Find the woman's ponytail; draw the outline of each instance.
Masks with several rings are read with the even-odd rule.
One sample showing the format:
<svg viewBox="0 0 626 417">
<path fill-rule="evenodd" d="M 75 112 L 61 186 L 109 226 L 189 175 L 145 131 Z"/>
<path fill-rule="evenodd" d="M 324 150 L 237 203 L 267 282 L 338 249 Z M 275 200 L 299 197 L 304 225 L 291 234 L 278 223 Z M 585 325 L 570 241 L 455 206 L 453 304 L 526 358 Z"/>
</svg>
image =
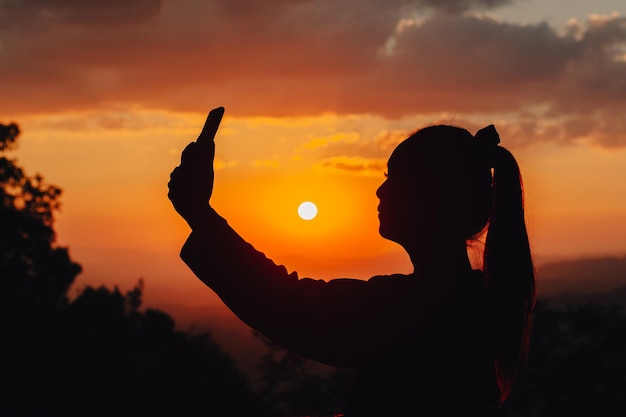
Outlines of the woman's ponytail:
<svg viewBox="0 0 626 417">
<path fill-rule="evenodd" d="M 524 213 L 523 187 L 518 165 L 512 154 L 507 150 L 497 145 L 500 138 L 492 125 L 476 133 L 476 141 L 482 146 L 487 146 L 486 153 L 487 158 L 493 168 L 493 203 L 485 245 L 483 267 L 491 302 L 491 317 L 493 318 L 495 371 L 501 394 L 500 401 L 504 401 L 510 393 L 515 376 L 526 363 L 536 294 L 535 283 L 535 274 L 525 222 Z"/>
</svg>

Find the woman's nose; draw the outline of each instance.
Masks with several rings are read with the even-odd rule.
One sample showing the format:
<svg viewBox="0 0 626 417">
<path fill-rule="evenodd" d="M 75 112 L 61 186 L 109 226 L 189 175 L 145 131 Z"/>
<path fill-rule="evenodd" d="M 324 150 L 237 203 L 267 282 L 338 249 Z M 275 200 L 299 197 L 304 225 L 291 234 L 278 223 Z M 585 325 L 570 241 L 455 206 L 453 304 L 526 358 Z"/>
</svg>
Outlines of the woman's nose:
<svg viewBox="0 0 626 417">
<path fill-rule="evenodd" d="M 376 191 L 376 195 L 380 200 L 381 198 L 383 193 L 386 186 L 388 180 L 385 180 L 378 188 Z"/>
</svg>

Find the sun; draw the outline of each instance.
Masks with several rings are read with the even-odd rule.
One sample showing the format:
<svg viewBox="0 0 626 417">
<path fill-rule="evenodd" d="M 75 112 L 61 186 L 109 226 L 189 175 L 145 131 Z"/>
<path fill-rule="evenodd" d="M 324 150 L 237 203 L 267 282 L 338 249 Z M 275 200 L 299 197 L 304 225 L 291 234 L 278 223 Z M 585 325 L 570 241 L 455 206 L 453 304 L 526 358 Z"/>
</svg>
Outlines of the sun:
<svg viewBox="0 0 626 417">
<path fill-rule="evenodd" d="M 309 201 L 304 201 L 306 202 L 301 203 L 298 208 L 298 215 L 304 220 L 311 220 L 316 217 L 318 210 L 315 204 Z"/>
</svg>

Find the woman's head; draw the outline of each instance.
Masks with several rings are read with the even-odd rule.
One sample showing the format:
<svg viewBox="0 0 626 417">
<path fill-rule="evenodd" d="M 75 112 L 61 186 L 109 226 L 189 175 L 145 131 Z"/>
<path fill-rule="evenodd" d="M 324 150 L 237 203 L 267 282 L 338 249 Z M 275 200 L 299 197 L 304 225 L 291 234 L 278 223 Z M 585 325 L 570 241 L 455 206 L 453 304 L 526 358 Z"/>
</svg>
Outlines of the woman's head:
<svg viewBox="0 0 626 417">
<path fill-rule="evenodd" d="M 427 241 L 433 239 L 471 239 L 483 230 L 488 220 L 492 204 L 492 175 L 481 146 L 467 130 L 447 125 L 435 125 L 418 130 L 397 146 L 388 161 L 388 177 L 376 192 L 380 200 L 379 213 L 381 235 L 402 245 L 413 244 L 420 240 Z"/>
</svg>

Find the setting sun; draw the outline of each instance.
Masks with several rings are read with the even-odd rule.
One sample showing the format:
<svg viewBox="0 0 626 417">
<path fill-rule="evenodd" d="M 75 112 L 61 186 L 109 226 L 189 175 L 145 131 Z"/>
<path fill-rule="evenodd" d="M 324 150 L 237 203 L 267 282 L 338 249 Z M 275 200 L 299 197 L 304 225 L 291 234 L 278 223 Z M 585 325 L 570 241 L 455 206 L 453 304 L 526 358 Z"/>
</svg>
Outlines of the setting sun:
<svg viewBox="0 0 626 417">
<path fill-rule="evenodd" d="M 316 217 L 317 213 L 317 208 L 315 204 L 309 201 L 304 201 L 306 202 L 301 203 L 298 208 L 298 215 L 304 220 L 311 220 Z"/>
</svg>

